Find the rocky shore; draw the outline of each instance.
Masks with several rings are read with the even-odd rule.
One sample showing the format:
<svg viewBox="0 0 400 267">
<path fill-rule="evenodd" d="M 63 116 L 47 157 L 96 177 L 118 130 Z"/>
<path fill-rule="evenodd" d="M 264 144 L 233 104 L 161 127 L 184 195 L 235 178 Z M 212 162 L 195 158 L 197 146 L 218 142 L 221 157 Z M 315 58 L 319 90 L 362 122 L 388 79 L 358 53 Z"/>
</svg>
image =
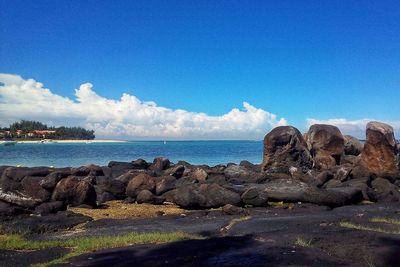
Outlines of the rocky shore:
<svg viewBox="0 0 400 267">
<path fill-rule="evenodd" d="M 263 162 L 259 166 L 246 161 L 234 164 L 212 166 L 195 165 L 182 161 L 173 163 L 163 156 L 150 163 L 140 158 L 131 162 L 111 162 L 106 166 L 89 165 L 76 168 L 22 167 L 0 166 L 0 266 L 58 265 L 95 266 L 305 266 L 397 266 L 400 253 L 400 180 L 399 155 L 400 149 L 390 125 L 372 121 L 366 127 L 366 142 L 362 143 L 352 136 L 343 136 L 338 128 L 330 125 L 313 125 L 305 135 L 292 126 L 277 127 L 265 136 Z M 172 238 L 168 244 L 160 244 L 155 239 L 144 243 L 139 240 L 147 235 L 151 237 L 166 236 Z M 189 240 L 179 241 L 174 239 L 180 236 Z"/>
<path fill-rule="evenodd" d="M 393 128 L 387 124 L 376 122 L 369 122 L 366 129 L 366 142 L 363 144 L 352 136 L 343 136 L 337 127 L 329 125 L 312 125 L 307 133 L 303 135 L 295 128 L 290 126 L 277 127 L 265 136 L 263 163 L 259 166 L 243 160 L 239 165 L 233 164 L 212 166 L 196 165 L 181 161 L 174 164 L 164 157 L 155 158 L 152 164 L 140 159 L 129 162 L 111 162 L 106 166 L 89 165 L 76 168 L 22 167 L 0 166 L 0 216 L 10 216 L 23 213 L 48 214 L 63 210 L 68 206 L 95 208 L 109 200 L 123 200 L 127 202 L 147 203 L 161 205 L 166 202 L 173 203 L 185 209 L 203 209 L 227 206 L 236 211 L 246 207 L 266 207 L 270 201 L 303 202 L 333 207 L 359 203 L 363 201 L 380 202 L 400 202 L 399 146 L 394 137 Z"/>
</svg>

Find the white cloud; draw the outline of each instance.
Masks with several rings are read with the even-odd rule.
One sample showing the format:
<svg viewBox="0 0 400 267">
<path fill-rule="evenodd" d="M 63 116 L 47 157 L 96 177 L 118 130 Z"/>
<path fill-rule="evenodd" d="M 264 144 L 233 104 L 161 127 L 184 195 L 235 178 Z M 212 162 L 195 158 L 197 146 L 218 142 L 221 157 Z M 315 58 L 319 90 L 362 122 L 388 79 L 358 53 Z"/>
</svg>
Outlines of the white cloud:
<svg viewBox="0 0 400 267">
<path fill-rule="evenodd" d="M 307 128 L 314 124 L 324 124 L 335 125 L 340 129 L 343 134 L 347 134 L 352 135 L 361 139 L 365 139 L 366 124 L 371 121 L 378 121 L 380 120 L 371 119 L 348 120 L 344 118 L 338 118 L 323 120 L 321 120 L 310 118 L 306 120 Z M 394 128 L 395 134 L 398 137 L 400 133 L 400 121 L 381 121 L 390 125 Z"/>
<path fill-rule="evenodd" d="M 243 111 L 236 108 L 221 116 L 210 116 L 204 113 L 192 112 L 180 109 L 174 110 L 159 106 L 153 102 L 143 102 L 133 95 L 125 94 L 118 100 L 104 98 L 92 90 L 92 84 L 88 83 L 82 84 L 75 92 L 76 99 L 74 100 L 53 93 L 48 89 L 44 88 L 43 84 L 32 79 L 25 80 L 21 76 L 10 74 L 0 74 L 0 122 L 3 127 L 19 119 L 39 120 L 54 125 L 78 125 L 95 130 L 97 137 L 137 139 L 246 139 L 260 139 L 273 127 L 287 124 L 286 120 L 264 110 L 255 107 L 246 102 L 243 103 Z"/>
</svg>

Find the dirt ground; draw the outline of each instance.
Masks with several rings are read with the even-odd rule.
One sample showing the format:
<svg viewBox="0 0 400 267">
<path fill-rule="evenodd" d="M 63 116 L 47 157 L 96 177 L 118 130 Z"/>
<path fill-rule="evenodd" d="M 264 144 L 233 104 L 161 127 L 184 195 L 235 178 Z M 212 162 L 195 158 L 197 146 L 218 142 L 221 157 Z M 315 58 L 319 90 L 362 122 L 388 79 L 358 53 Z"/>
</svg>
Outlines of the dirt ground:
<svg viewBox="0 0 400 267">
<path fill-rule="evenodd" d="M 4 219 L 0 222 L 5 230 L 19 229 L 28 223 L 33 231 L 26 237 L 36 240 L 58 239 L 85 236 L 128 233 L 126 232 L 179 231 L 205 236 L 203 240 L 188 240 L 165 244 L 138 245 L 98 251 L 73 258 L 64 266 L 400 266 L 400 224 L 400 205 L 396 203 L 349 206 L 333 209 L 320 206 L 305 204 L 248 209 L 248 216 L 222 214 L 222 210 L 179 212 L 175 214 L 155 213 L 159 215 L 146 218 L 135 217 L 125 219 L 101 218 L 93 220 L 89 217 L 68 213 L 64 214 L 63 224 L 56 227 L 46 227 L 39 231 L 34 231 L 38 225 L 55 224 L 57 215 L 53 218 L 39 217 Z M 56 248 L 40 251 L 0 251 L 0 266 L 28 266 L 33 263 L 47 261 L 65 254 L 67 249 Z"/>
</svg>

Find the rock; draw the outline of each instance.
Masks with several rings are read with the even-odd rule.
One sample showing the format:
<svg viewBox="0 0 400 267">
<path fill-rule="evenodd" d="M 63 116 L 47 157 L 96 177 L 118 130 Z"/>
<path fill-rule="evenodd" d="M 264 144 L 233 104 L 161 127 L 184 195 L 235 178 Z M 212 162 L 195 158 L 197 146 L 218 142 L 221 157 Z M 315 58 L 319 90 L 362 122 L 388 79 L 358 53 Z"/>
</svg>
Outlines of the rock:
<svg viewBox="0 0 400 267">
<path fill-rule="evenodd" d="M 314 167 L 321 170 L 328 169 L 336 165 L 340 164 L 341 157 L 344 152 L 344 138 L 341 133 L 339 129 L 335 126 L 322 124 L 316 124 L 311 126 L 307 134 L 307 142 L 310 152 L 313 157 L 314 161 Z"/>
<path fill-rule="evenodd" d="M 13 192 L 4 192 L 0 187 L 0 200 L 11 204 L 30 209 L 31 208 L 33 208 L 39 204 L 41 202 L 38 200 L 34 199 L 24 196 L 20 194 L 17 194 Z"/>
<path fill-rule="evenodd" d="M 149 165 L 144 159 L 138 159 L 134 161 L 132 161 L 132 165 L 134 169 L 146 169 L 150 166 Z"/>
<path fill-rule="evenodd" d="M 341 159 L 341 164 L 347 164 L 354 165 L 354 164 L 356 161 L 357 157 L 353 155 L 343 155 Z"/>
<path fill-rule="evenodd" d="M 371 200 L 379 202 L 396 202 L 400 201 L 400 194 L 399 187 L 391 183 L 390 182 L 389 180 L 381 178 L 376 178 L 371 182 L 371 186 L 373 190 L 369 192 L 369 196 Z"/>
<path fill-rule="evenodd" d="M 70 171 L 65 172 L 63 171 L 55 171 L 46 176 L 45 178 L 41 179 L 40 183 L 41 187 L 50 191 L 54 189 L 59 181 L 64 178 L 68 177 L 71 173 Z"/>
<path fill-rule="evenodd" d="M 6 176 L 11 179 L 17 182 L 21 182 L 24 177 L 29 176 L 35 176 L 44 177 L 51 173 L 54 169 L 47 167 L 7 167 L 3 172 L 2 176 Z"/>
<path fill-rule="evenodd" d="M 32 212 L 27 209 L 20 207 L 11 205 L 11 204 L 1 201 L 0 202 L 0 217 L 7 216 L 13 216 L 23 214 L 29 214 Z"/>
<path fill-rule="evenodd" d="M 331 188 L 340 187 L 342 186 L 342 182 L 341 181 L 334 179 L 332 179 L 330 180 L 324 184 L 323 188 Z"/>
<path fill-rule="evenodd" d="M 225 214 L 232 215 L 246 215 L 247 213 L 245 209 L 240 207 L 239 207 L 229 204 L 222 206 L 222 210 Z"/>
<path fill-rule="evenodd" d="M 109 161 L 108 167 L 111 168 L 111 174 L 113 177 L 117 177 L 122 175 L 130 170 L 134 170 L 135 168 L 134 164 L 131 162 L 123 162 L 111 161 L 110 163 Z"/>
<path fill-rule="evenodd" d="M 96 194 L 94 186 L 86 181 L 78 177 L 74 176 L 71 176 L 61 180 L 56 186 L 53 192 L 52 200 L 57 201 L 62 201 L 68 205 L 77 206 L 85 204 L 94 207 L 96 206 Z"/>
<path fill-rule="evenodd" d="M 40 202 L 45 202 L 49 200 L 51 196 L 51 193 L 42 187 L 41 184 L 43 177 L 26 176 L 21 182 L 23 189 L 22 193 L 26 196 L 37 200 Z"/>
<path fill-rule="evenodd" d="M 61 201 L 52 201 L 54 202 L 49 202 L 43 203 L 36 207 L 35 209 L 35 213 L 42 215 L 50 214 L 53 213 L 57 213 L 57 212 L 65 209 L 65 206 L 63 202 Z"/>
<path fill-rule="evenodd" d="M 369 188 L 370 178 L 371 177 L 364 177 L 360 178 L 352 179 L 340 184 L 341 187 L 346 187 L 346 186 L 355 188 L 361 190 L 364 199 L 366 200 L 370 200 L 369 196 L 370 192 L 371 189 Z"/>
<path fill-rule="evenodd" d="M 72 175 L 75 176 L 104 176 L 104 173 L 102 167 L 92 164 L 85 166 L 80 166 L 82 167 L 72 169 Z"/>
<path fill-rule="evenodd" d="M 258 206 L 267 206 L 268 198 L 267 194 L 266 192 L 262 190 L 258 190 L 258 189 L 253 187 L 246 190 L 241 196 L 242 202 L 247 205 Z"/>
<path fill-rule="evenodd" d="M 264 137 L 264 154 L 262 166 L 262 170 L 271 173 L 289 173 L 289 168 L 292 166 L 300 169 L 305 172 L 312 168 L 313 161 L 308 149 L 307 145 L 300 132 L 295 128 L 291 126 L 280 126 L 275 128 Z"/>
<path fill-rule="evenodd" d="M 114 196 L 115 199 L 122 199 L 126 197 L 126 187 L 124 182 L 120 180 L 109 177 L 97 177 L 96 182 L 98 188 L 103 192 L 107 192 Z"/>
<path fill-rule="evenodd" d="M 99 192 L 101 193 L 97 194 L 97 200 L 98 204 L 103 204 L 109 201 L 116 200 L 116 197 L 115 196 L 108 192 Z"/>
<path fill-rule="evenodd" d="M 239 166 L 241 166 L 253 172 L 260 172 L 261 170 L 261 165 L 257 165 L 250 162 L 246 160 L 244 160 L 240 162 Z"/>
<path fill-rule="evenodd" d="M 150 176 L 146 174 L 140 174 L 136 176 L 128 183 L 126 190 L 126 195 L 132 198 L 136 198 L 140 191 L 145 190 L 154 191 L 156 185 L 154 177 Z"/>
<path fill-rule="evenodd" d="M 302 182 L 291 179 L 280 179 L 272 181 L 265 184 L 266 188 L 265 189 L 269 199 L 274 201 L 295 202 L 306 202 L 333 207 L 341 206 L 353 203 L 357 203 L 363 199 L 362 193 L 360 190 L 350 187 L 346 187 L 323 189 L 308 185 Z"/>
<path fill-rule="evenodd" d="M 161 195 L 166 192 L 172 190 L 176 188 L 176 178 L 173 176 L 165 176 L 157 178 L 156 185 L 156 193 L 157 195 Z"/>
<path fill-rule="evenodd" d="M 344 138 L 344 152 L 346 155 L 350 155 L 357 156 L 362 152 L 363 148 L 363 144 L 356 138 L 350 135 L 345 135 Z"/>
<path fill-rule="evenodd" d="M 323 171 L 316 176 L 314 181 L 313 184 L 318 187 L 322 187 L 325 183 L 334 178 L 333 172 L 326 170 L 324 171 Z"/>
<path fill-rule="evenodd" d="M 225 168 L 224 173 L 224 175 L 230 183 L 238 184 L 249 183 L 255 183 L 260 179 L 262 178 L 263 174 L 259 172 L 260 173 L 257 173 L 250 171 L 244 167 L 233 164 L 230 164 L 229 166 Z"/>
<path fill-rule="evenodd" d="M 206 208 L 221 207 L 227 204 L 237 205 L 241 203 L 240 195 L 224 188 L 219 185 L 215 184 L 193 184 L 191 185 L 185 185 L 178 188 L 177 189 L 174 196 L 174 200 L 176 204 L 183 208 L 193 209 L 198 208 Z"/>
<path fill-rule="evenodd" d="M 338 180 L 342 182 L 346 181 L 350 176 L 352 169 L 351 167 L 341 166 L 337 168 L 335 173 L 334 174 L 334 179 Z"/>
<path fill-rule="evenodd" d="M 153 164 L 149 167 L 153 170 L 157 172 L 160 172 L 169 168 L 171 163 L 170 162 L 168 158 L 164 157 L 158 157 L 154 159 Z"/>
<path fill-rule="evenodd" d="M 375 175 L 378 177 L 388 178 L 393 180 L 399 177 L 399 168 L 397 165 L 395 151 L 396 153 L 396 144 L 393 129 L 390 125 L 378 122 L 368 122 L 366 129 L 367 139 L 364 145 L 364 148 L 361 154 L 357 158 L 353 172 L 353 176 L 358 177 L 362 177 L 371 175 Z"/>
<path fill-rule="evenodd" d="M 164 198 L 153 195 L 153 193 L 147 190 L 143 190 L 141 191 L 140 191 L 136 198 L 137 203 L 140 204 L 144 203 L 153 204 L 161 204 L 164 202 Z"/>
<path fill-rule="evenodd" d="M 215 183 L 220 185 L 224 185 L 228 183 L 225 176 L 220 174 L 210 174 L 205 182 L 206 183 Z"/>
<path fill-rule="evenodd" d="M 179 179 L 180 178 L 181 178 L 185 170 L 185 167 L 182 165 L 175 165 L 175 166 L 170 168 L 165 171 L 165 175 L 169 175 Z"/>
<path fill-rule="evenodd" d="M 194 170 L 190 172 L 190 176 L 200 182 L 204 182 L 206 181 L 208 177 L 208 173 L 203 169 L 199 168 L 195 168 Z"/>
</svg>

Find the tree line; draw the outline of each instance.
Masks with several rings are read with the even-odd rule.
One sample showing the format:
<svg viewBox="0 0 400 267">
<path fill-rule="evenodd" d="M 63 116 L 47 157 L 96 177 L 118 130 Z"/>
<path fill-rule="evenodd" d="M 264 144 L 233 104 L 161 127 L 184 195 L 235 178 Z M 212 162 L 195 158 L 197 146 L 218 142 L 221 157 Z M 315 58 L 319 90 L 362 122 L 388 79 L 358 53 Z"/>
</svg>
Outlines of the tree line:
<svg viewBox="0 0 400 267">
<path fill-rule="evenodd" d="M 68 139 L 87 140 L 91 140 L 95 138 L 94 130 L 87 130 L 81 127 L 67 127 L 63 126 L 59 127 L 50 127 L 43 123 L 37 121 L 21 120 L 22 121 L 15 122 L 9 125 L 9 127 L 4 128 L 0 128 L 0 132 L 3 138 L 33 139 Z"/>
</svg>

